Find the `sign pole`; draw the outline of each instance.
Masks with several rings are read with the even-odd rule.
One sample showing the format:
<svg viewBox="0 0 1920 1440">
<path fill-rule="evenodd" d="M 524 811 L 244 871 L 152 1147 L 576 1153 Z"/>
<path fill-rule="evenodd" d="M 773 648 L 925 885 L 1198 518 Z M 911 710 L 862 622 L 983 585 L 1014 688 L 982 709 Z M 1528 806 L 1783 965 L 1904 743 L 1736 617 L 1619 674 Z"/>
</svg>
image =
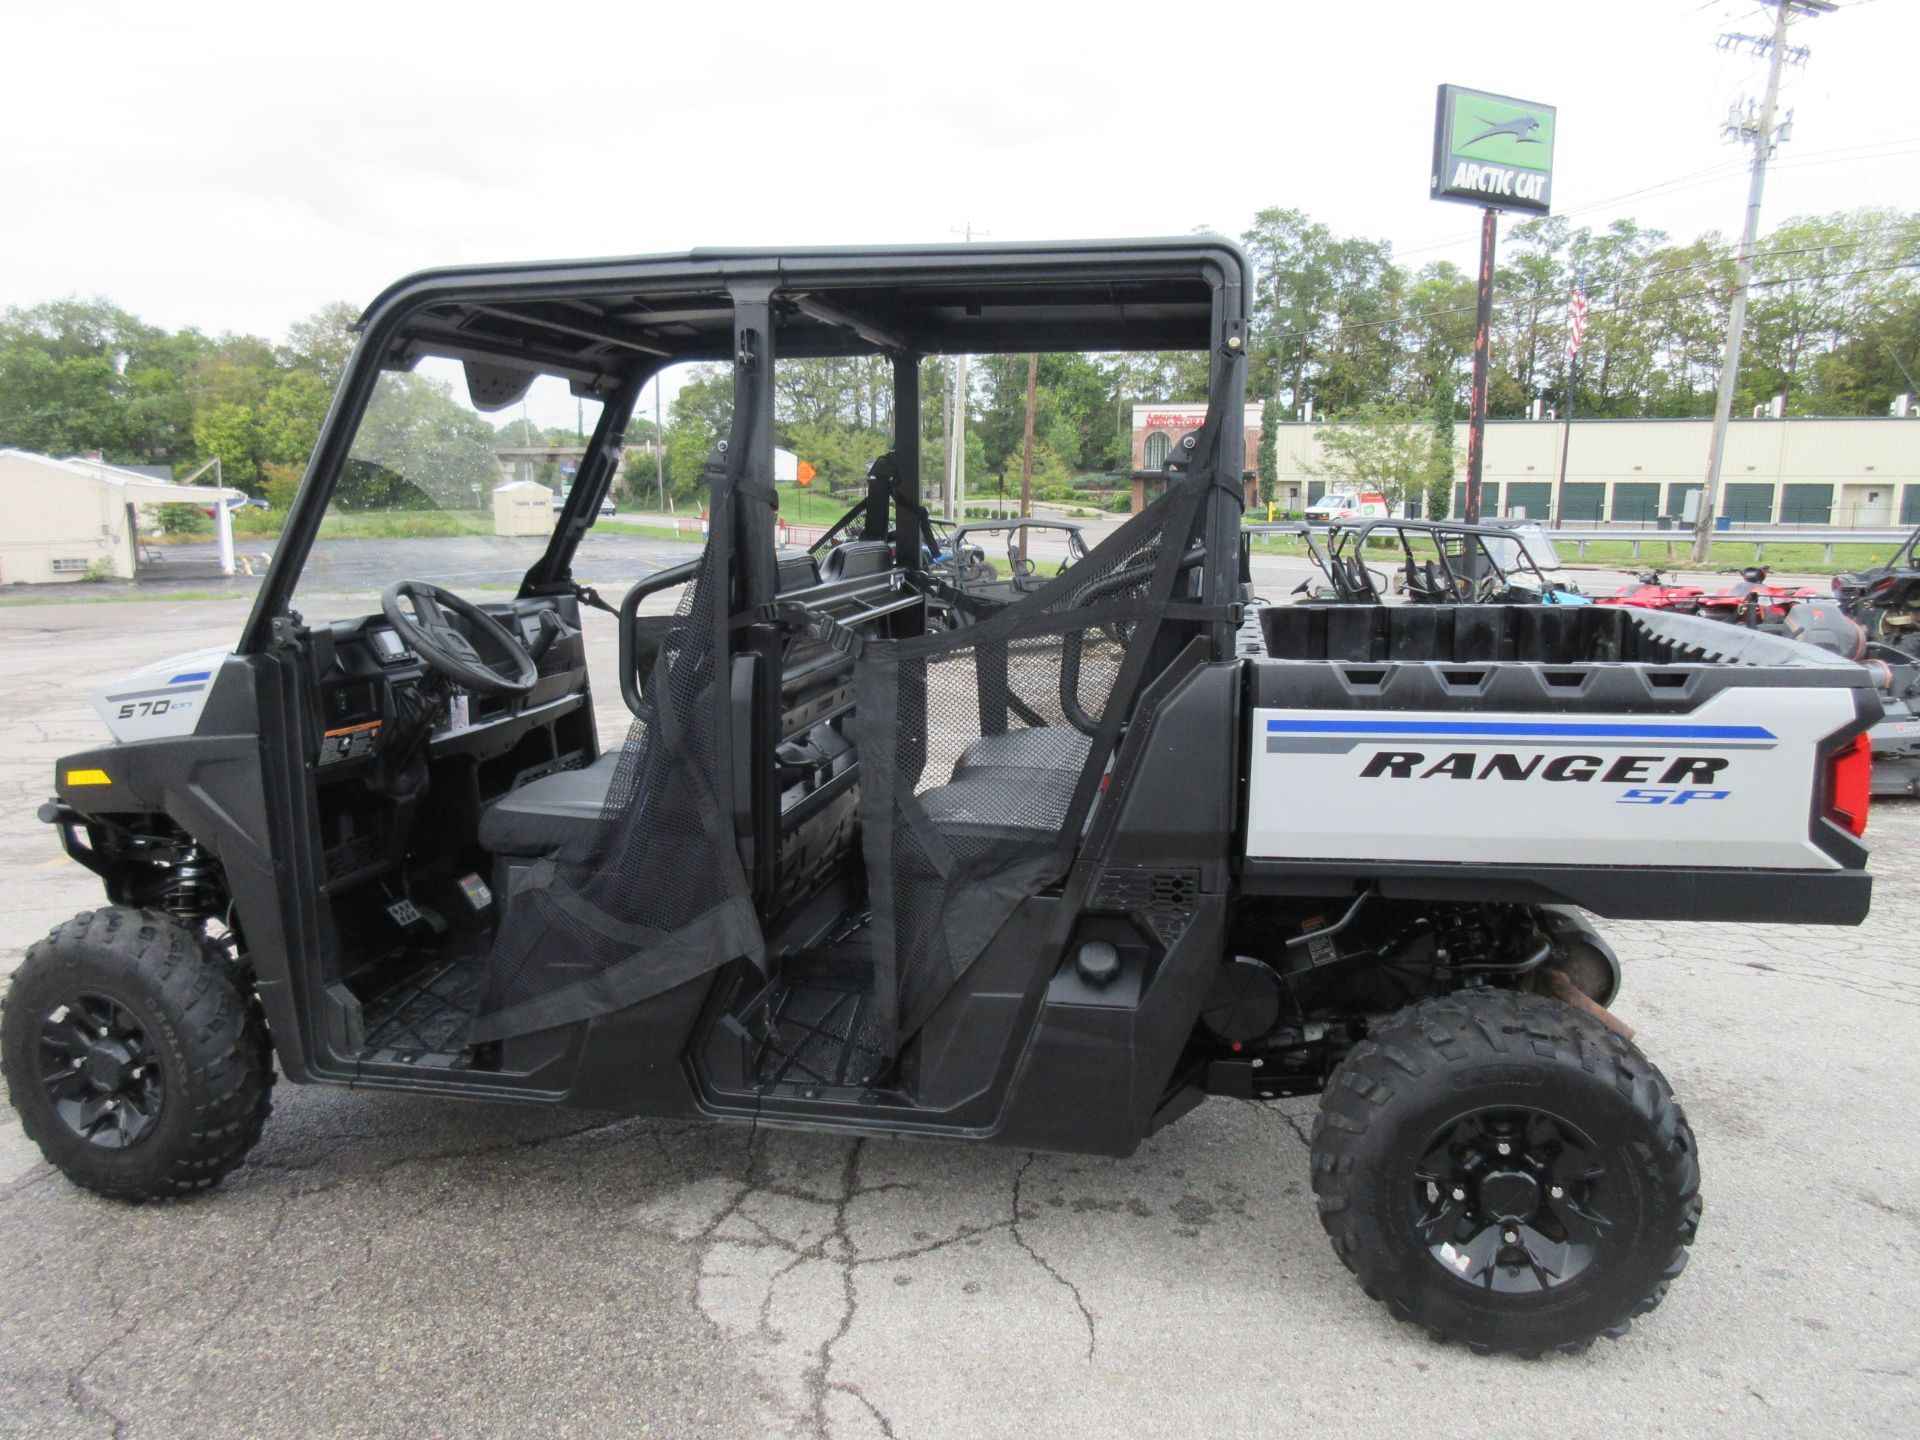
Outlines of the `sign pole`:
<svg viewBox="0 0 1920 1440">
<path fill-rule="evenodd" d="M 1464 518 L 1469 524 L 1479 523 L 1481 513 L 1484 434 L 1488 403 L 1489 369 L 1489 344 L 1497 222 L 1497 211 L 1489 206 L 1483 211 L 1476 313 L 1476 324 L 1472 362 L 1472 381 L 1468 444 L 1465 513 Z"/>
<path fill-rule="evenodd" d="M 1467 523 L 1479 524 L 1482 512 L 1485 429 L 1489 395 L 1490 335 L 1498 211 L 1510 209 L 1537 215 L 1550 214 L 1556 113 L 1554 107 L 1452 85 L 1440 85 L 1437 94 L 1431 190 L 1432 198 L 1476 204 L 1483 209 L 1473 352 L 1464 514 Z"/>
</svg>

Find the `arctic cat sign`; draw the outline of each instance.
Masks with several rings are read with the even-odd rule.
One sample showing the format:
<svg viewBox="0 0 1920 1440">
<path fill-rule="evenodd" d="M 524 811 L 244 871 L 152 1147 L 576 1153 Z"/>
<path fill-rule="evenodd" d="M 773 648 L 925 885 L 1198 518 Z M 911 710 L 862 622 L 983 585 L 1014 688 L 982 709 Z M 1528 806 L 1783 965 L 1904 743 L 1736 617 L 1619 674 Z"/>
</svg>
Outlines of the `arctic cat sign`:
<svg viewBox="0 0 1920 1440">
<path fill-rule="evenodd" d="M 1433 198 L 1455 200 L 1493 208 L 1544 214 L 1550 210 L 1556 108 L 1443 84 L 1438 92 L 1431 192 Z"/>
</svg>

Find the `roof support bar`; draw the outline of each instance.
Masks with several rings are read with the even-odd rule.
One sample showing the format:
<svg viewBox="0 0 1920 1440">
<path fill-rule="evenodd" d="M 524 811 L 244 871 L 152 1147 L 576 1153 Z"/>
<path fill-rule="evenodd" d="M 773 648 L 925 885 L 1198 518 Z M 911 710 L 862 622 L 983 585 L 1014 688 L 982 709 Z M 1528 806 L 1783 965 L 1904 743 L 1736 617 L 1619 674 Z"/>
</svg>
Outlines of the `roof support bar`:
<svg viewBox="0 0 1920 1440">
<path fill-rule="evenodd" d="M 534 326 L 551 331 L 656 357 L 668 357 L 670 350 L 634 338 L 621 332 L 578 324 L 558 321 L 530 312 L 509 310 L 485 305 L 468 304 L 463 307 L 473 313 Z"/>
<path fill-rule="evenodd" d="M 887 328 L 809 294 L 797 294 L 787 297 L 803 314 L 823 323 L 847 330 L 885 351 L 894 354 L 904 354 L 910 348 L 904 338 Z"/>
</svg>

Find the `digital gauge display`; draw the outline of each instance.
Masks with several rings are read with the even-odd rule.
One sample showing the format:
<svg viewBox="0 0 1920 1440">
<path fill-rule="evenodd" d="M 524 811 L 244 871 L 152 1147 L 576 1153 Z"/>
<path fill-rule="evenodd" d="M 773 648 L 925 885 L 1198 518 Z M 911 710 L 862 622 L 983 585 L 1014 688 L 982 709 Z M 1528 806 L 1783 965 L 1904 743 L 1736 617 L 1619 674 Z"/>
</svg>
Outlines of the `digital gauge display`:
<svg viewBox="0 0 1920 1440">
<path fill-rule="evenodd" d="M 375 629 L 370 632 L 371 641 L 381 661 L 390 664 L 410 659 L 410 653 L 398 633 L 389 629 Z"/>
</svg>

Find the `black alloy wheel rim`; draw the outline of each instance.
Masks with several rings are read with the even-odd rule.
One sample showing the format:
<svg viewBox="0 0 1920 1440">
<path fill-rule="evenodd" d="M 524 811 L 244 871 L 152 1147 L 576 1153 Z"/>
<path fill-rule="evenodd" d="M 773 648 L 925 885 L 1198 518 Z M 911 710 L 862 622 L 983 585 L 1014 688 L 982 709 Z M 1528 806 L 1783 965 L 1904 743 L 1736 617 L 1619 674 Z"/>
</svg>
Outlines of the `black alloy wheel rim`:
<svg viewBox="0 0 1920 1440">
<path fill-rule="evenodd" d="M 1503 1295 L 1552 1291 L 1575 1281 L 1595 1263 L 1614 1225 L 1607 1208 L 1616 1202 L 1599 1149 L 1580 1129 L 1546 1112 L 1522 1107 L 1480 1109 L 1450 1121 L 1432 1135 L 1414 1169 L 1412 1201 L 1414 1234 L 1439 1266 L 1464 1284 Z"/>
<path fill-rule="evenodd" d="M 83 993 L 44 1015 L 40 1035 L 40 1081 L 57 1117 L 74 1135 L 101 1149 L 123 1150 L 145 1138 L 157 1124 L 164 1098 L 163 1075 L 143 1025 L 125 1005 L 98 993 Z"/>
</svg>

